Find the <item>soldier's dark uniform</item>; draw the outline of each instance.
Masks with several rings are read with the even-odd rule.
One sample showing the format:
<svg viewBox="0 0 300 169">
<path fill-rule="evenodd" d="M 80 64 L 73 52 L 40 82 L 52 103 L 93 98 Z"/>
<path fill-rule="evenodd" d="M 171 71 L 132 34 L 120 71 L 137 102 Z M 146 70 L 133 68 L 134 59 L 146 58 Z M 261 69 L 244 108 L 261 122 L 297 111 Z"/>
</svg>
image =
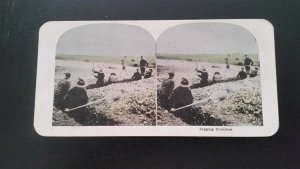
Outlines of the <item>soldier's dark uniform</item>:
<svg viewBox="0 0 300 169">
<path fill-rule="evenodd" d="M 150 70 L 148 71 L 146 71 L 144 78 L 150 78 L 152 75 L 152 71 Z"/>
<path fill-rule="evenodd" d="M 208 76 L 209 76 L 207 72 L 205 71 L 197 70 L 198 73 L 202 73 L 199 75 L 197 75 L 201 78 L 200 82 L 199 87 L 203 87 L 208 86 L 209 82 L 208 81 Z"/>
<path fill-rule="evenodd" d="M 145 59 L 141 58 L 140 62 L 140 66 L 141 74 L 143 77 L 145 72 L 146 67 L 148 67 L 148 63 Z"/>
<path fill-rule="evenodd" d="M 169 99 L 171 95 L 174 88 L 175 84 L 173 80 L 174 79 L 169 78 L 162 82 L 161 90 L 159 91 L 160 103 L 165 109 L 170 110 L 170 106 Z"/>
<path fill-rule="evenodd" d="M 175 88 L 170 98 L 171 107 L 176 109 L 193 103 L 193 99 L 194 99 L 190 89 L 187 87 L 180 86 L 176 88 Z M 182 120 L 183 121 L 189 124 L 190 123 L 192 123 L 193 119 L 193 115 L 191 111 L 191 107 L 189 107 L 173 112 L 175 116 L 180 117 Z"/>
<path fill-rule="evenodd" d="M 71 109 L 88 103 L 88 97 L 87 92 L 85 88 L 80 86 L 76 86 L 69 90 L 69 91 L 67 94 L 65 99 L 66 107 L 67 108 Z M 75 119 L 77 121 L 81 123 L 83 123 L 85 117 L 86 109 L 87 108 L 83 107 L 69 112 L 69 115 Z"/>
<path fill-rule="evenodd" d="M 247 77 L 247 73 L 246 72 L 242 70 L 242 71 L 239 72 L 237 76 L 238 79 L 243 80 L 241 79 L 246 79 Z"/>
<path fill-rule="evenodd" d="M 253 62 L 250 58 L 246 57 L 244 61 L 244 65 L 246 70 L 246 73 L 249 74 L 250 72 L 250 68 L 253 64 Z"/>
<path fill-rule="evenodd" d="M 93 71 L 96 75 L 93 76 L 96 78 L 97 78 L 96 84 L 99 85 L 103 85 L 104 83 L 105 74 L 101 71 Z"/>
<path fill-rule="evenodd" d="M 71 84 L 69 79 L 65 79 L 58 82 L 57 86 L 54 91 L 54 106 L 62 110 L 64 110 L 65 106 L 64 101 L 64 99 L 67 93 L 70 88 Z"/>
<path fill-rule="evenodd" d="M 138 80 L 139 80 L 143 77 L 141 77 L 141 73 L 137 72 L 135 72 L 131 79 L 135 81 Z"/>
</svg>

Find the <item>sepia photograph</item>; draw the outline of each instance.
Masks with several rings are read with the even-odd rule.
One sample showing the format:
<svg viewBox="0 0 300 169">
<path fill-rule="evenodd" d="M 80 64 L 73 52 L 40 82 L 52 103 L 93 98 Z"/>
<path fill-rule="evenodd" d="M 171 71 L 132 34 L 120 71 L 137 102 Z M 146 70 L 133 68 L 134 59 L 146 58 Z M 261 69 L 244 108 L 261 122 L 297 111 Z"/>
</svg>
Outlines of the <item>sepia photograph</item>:
<svg viewBox="0 0 300 169">
<path fill-rule="evenodd" d="M 169 125 L 173 126 L 184 125 L 209 126 L 263 126 L 263 119 L 261 93 L 260 70 L 259 52 L 256 40 L 252 34 L 244 28 L 233 24 L 217 23 L 193 23 L 179 25 L 168 29 L 161 35 L 157 41 L 157 70 L 158 74 L 157 78 L 158 86 L 158 125 Z"/>
<path fill-rule="evenodd" d="M 55 66 L 55 79 L 53 113 L 53 126 L 98 126 L 113 126 L 120 125 L 124 126 L 147 125 L 156 125 L 156 87 L 155 42 L 149 33 L 138 27 L 129 25 L 119 24 L 92 24 L 75 28 L 67 31 L 60 37 L 57 44 Z"/>
</svg>

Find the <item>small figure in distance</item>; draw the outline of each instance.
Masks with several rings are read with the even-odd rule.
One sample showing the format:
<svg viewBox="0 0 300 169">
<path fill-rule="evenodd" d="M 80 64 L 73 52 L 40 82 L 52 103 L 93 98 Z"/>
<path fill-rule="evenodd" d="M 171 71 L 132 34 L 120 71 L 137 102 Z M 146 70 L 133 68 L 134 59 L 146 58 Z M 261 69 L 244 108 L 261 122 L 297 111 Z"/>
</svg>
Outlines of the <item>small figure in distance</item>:
<svg viewBox="0 0 300 169">
<path fill-rule="evenodd" d="M 137 69 L 135 73 L 133 75 L 131 79 L 131 80 L 136 81 L 141 79 L 142 77 L 140 71 L 139 73 L 139 69 Z"/>
<path fill-rule="evenodd" d="M 249 59 L 247 54 L 243 55 L 245 56 L 244 63 L 244 64 L 246 71 L 247 74 L 250 74 L 250 69 L 253 64 L 253 62 L 250 58 Z"/>
<path fill-rule="evenodd" d="M 171 110 L 175 116 L 180 117 L 182 121 L 183 121 L 189 124 L 192 123 L 193 119 L 193 115 L 191 109 L 192 108 L 191 106 L 178 110 L 175 111 L 175 109 L 180 108 L 184 106 L 189 105 L 193 103 L 194 98 L 189 87 L 189 83 L 187 79 L 182 77 L 181 84 L 179 87 L 175 88 L 170 98 Z"/>
<path fill-rule="evenodd" d="M 141 58 L 140 61 L 140 63 L 141 75 L 144 76 L 145 70 L 147 66 L 148 68 L 148 62 L 142 57 L 144 56 L 139 57 Z"/>
<path fill-rule="evenodd" d="M 244 70 L 244 67 L 241 67 L 241 71 L 238 73 L 237 78 L 237 79 L 242 80 L 247 78 L 247 74 Z"/>
<path fill-rule="evenodd" d="M 229 54 L 227 58 L 225 58 L 226 68 L 227 69 L 231 68 L 230 67 L 228 59 L 229 55 L 230 56 Z"/>
<path fill-rule="evenodd" d="M 146 71 L 144 78 L 150 78 L 152 75 L 153 70 L 152 69 L 148 69 L 150 70 Z"/>
<path fill-rule="evenodd" d="M 157 93 L 159 93 L 160 103 L 166 110 L 170 110 L 170 106 L 169 99 L 175 86 L 174 79 L 173 81 L 174 76 L 174 72 L 169 72 L 168 75 L 169 75 L 168 79 L 164 80 L 162 83 L 160 91 Z"/>
<path fill-rule="evenodd" d="M 258 67 L 257 68 L 256 66 L 254 70 L 253 68 L 250 74 L 250 77 L 256 77 L 258 74 Z"/>
<path fill-rule="evenodd" d="M 70 80 L 71 74 L 68 72 L 63 73 L 65 74 L 65 78 L 63 80 L 59 81 L 54 91 L 54 106 L 62 110 L 66 109 L 65 108 L 64 100 L 66 95 L 70 88 L 71 84 Z"/>
<path fill-rule="evenodd" d="M 114 73 L 111 73 L 108 80 L 108 84 L 115 83 L 117 82 L 117 78 L 116 73 L 112 72 Z"/>
<path fill-rule="evenodd" d="M 222 77 L 219 72 L 215 72 L 213 76 L 213 83 L 216 83 L 222 81 Z"/>
<path fill-rule="evenodd" d="M 126 68 L 125 62 L 126 56 L 123 56 L 125 57 L 121 60 L 122 70 L 125 70 Z"/>
</svg>

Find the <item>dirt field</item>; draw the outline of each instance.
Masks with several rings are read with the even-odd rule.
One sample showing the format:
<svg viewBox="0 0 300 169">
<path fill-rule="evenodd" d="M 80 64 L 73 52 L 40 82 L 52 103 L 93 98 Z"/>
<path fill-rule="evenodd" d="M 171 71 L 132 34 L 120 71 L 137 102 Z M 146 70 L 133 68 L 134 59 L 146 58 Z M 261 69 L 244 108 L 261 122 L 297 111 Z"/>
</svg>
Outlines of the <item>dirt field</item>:
<svg viewBox="0 0 300 169">
<path fill-rule="evenodd" d="M 181 119 L 176 117 L 171 113 L 158 106 L 158 125 L 172 125 L 176 126 L 181 125 L 205 125 L 220 126 L 224 125 L 239 126 L 258 126 L 263 125 L 262 116 L 261 99 L 260 76 L 252 78 L 248 78 L 244 80 L 234 81 L 212 84 L 212 85 L 201 88 L 192 89 L 192 93 L 194 97 L 194 102 L 208 99 L 205 103 L 193 106 L 192 110 L 196 114 L 194 120 L 193 124 L 187 124 L 181 121 Z M 182 76 L 188 79 L 190 83 L 199 83 L 200 79 L 195 72 L 196 62 L 192 62 L 179 60 L 169 60 L 157 59 L 158 83 L 158 88 L 160 88 L 162 81 L 168 77 L 167 72 L 172 71 L 175 73 L 174 82 L 175 80 L 175 88 L 179 86 Z M 241 68 L 240 66 L 231 65 L 230 69 L 226 69 L 226 64 L 215 64 L 204 62 L 199 62 L 199 67 L 205 66 L 209 75 L 209 81 L 212 81 L 213 74 L 217 71 L 221 73 L 223 81 L 236 77 Z M 220 96 L 224 99 L 219 100 Z"/>
<path fill-rule="evenodd" d="M 63 112 L 56 109 L 53 112 L 53 125 L 62 125 L 66 126 L 79 125 L 124 125 L 128 126 L 137 125 L 155 125 L 156 113 L 156 76 L 155 78 L 156 72 L 155 69 L 151 78 L 132 82 L 117 83 L 102 87 L 87 90 L 89 98 L 89 102 L 98 100 L 102 100 L 102 102 L 94 105 L 88 106 L 88 113 L 85 114 L 85 121 L 77 121 Z M 96 66 L 101 66 L 105 75 L 105 81 L 108 81 L 109 74 L 113 72 L 117 74 L 118 81 L 126 79 L 130 79 L 134 72 L 136 71 L 137 67 L 131 67 L 127 66 L 125 71 L 122 70 L 121 64 L 95 63 L 96 64 L 80 61 L 70 61 L 56 60 L 56 67 L 55 84 L 60 80 L 64 78 L 64 72 L 67 71 L 71 73 L 71 87 L 73 87 L 79 77 L 83 78 L 87 84 L 92 84 L 96 82 L 96 78 L 93 77 L 92 69 L 94 65 Z"/>
</svg>

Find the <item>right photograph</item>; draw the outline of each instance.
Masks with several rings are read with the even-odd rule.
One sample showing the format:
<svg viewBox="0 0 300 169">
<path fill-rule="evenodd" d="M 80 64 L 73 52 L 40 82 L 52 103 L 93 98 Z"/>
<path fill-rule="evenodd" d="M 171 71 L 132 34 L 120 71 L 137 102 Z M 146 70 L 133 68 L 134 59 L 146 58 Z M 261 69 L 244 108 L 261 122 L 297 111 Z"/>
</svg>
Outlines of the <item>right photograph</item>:
<svg viewBox="0 0 300 169">
<path fill-rule="evenodd" d="M 259 51 L 255 37 L 245 28 L 233 24 L 223 23 L 204 22 L 200 23 L 183 24 L 168 29 L 159 36 L 156 46 L 157 80 L 157 125 L 168 126 L 263 126 L 263 118 L 261 92 L 260 65 L 259 57 L 264 57 L 258 55 Z"/>
</svg>

